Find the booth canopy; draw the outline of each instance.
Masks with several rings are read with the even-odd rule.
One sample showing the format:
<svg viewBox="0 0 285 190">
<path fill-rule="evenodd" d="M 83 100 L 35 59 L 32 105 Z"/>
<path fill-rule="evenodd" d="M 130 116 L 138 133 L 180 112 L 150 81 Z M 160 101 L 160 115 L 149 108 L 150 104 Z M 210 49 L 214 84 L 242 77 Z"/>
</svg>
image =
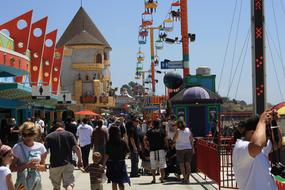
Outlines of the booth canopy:
<svg viewBox="0 0 285 190">
<path fill-rule="evenodd" d="M 173 103 L 215 103 L 222 103 L 222 99 L 221 98 L 218 94 L 207 89 L 202 87 L 188 87 L 190 88 L 185 88 L 183 89 L 171 98 L 170 101 Z"/>
<path fill-rule="evenodd" d="M 89 110 L 81 110 L 83 111 L 76 112 L 75 115 L 81 115 L 90 116 L 94 116 L 98 115 L 98 114 Z"/>
</svg>

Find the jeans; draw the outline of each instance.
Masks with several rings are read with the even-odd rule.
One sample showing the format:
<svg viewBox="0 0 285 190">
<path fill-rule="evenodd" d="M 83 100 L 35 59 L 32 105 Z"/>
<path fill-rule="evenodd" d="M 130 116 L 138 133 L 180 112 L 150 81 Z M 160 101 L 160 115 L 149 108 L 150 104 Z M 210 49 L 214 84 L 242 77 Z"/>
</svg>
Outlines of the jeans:
<svg viewBox="0 0 285 190">
<path fill-rule="evenodd" d="M 83 147 L 79 147 L 81 148 L 82 156 L 83 164 L 84 168 L 88 166 L 89 164 L 89 156 L 91 145 L 92 144 L 90 144 Z"/>
<path fill-rule="evenodd" d="M 133 176 L 137 176 L 138 174 L 138 169 L 139 157 L 138 153 L 132 152 L 131 153 L 131 171 L 130 175 Z"/>
</svg>

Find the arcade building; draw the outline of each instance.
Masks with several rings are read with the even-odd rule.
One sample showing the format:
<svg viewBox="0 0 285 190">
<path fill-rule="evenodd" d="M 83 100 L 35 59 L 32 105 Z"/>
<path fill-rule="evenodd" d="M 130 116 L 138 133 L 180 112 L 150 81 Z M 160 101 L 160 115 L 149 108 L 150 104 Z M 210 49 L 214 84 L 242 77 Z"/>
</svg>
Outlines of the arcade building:
<svg viewBox="0 0 285 190">
<path fill-rule="evenodd" d="M 57 30 L 47 31 L 48 17 L 45 17 L 33 23 L 32 20 L 33 12 L 32 10 L 4 23 L 0 23 L 0 121 L 6 118 L 15 118 L 18 124 L 22 123 L 29 117 L 37 116 L 45 119 L 50 122 L 56 119 L 62 119 L 63 112 L 67 110 L 78 111 L 83 109 L 87 109 L 98 112 L 103 108 L 107 109 L 115 107 L 114 89 L 110 88 L 112 84 L 111 79 L 109 54 L 112 48 L 83 8 L 81 7 L 57 43 Z M 59 101 L 64 93 L 71 93 L 71 100 L 72 104 Z M 46 89 L 45 96 L 33 94 L 35 88 Z"/>
<path fill-rule="evenodd" d="M 19 125 L 28 118 L 36 115 L 51 121 L 60 116 L 55 111 L 59 89 L 59 81 L 61 70 L 61 66 L 63 51 L 63 47 L 55 47 L 56 43 L 57 30 L 47 31 L 48 18 L 45 17 L 33 23 L 32 22 L 33 11 L 32 10 L 5 23 L 0 23 L 0 118 L 1 122 L 5 118 L 14 117 Z M 32 89 L 35 88 L 48 89 L 47 96 L 36 99 L 32 99 Z"/>
<path fill-rule="evenodd" d="M 205 137 L 211 132 L 212 128 L 216 128 L 218 121 L 218 117 L 221 110 L 222 98 L 217 94 L 216 89 L 215 83 L 216 75 L 211 74 L 210 68 L 204 67 L 200 67 L 196 69 L 196 74 L 187 76 L 184 80 L 181 88 L 175 93 L 171 95 L 170 101 L 172 105 L 173 111 L 177 118 L 183 119 L 186 123 L 188 127 L 190 127 L 195 137 Z"/>
</svg>

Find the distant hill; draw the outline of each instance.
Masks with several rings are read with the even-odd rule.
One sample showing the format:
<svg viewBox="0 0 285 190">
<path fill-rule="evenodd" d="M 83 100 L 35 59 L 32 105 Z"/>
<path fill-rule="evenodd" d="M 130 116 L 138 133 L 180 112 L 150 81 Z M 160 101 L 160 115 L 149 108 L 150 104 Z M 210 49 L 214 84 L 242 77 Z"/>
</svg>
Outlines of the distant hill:
<svg viewBox="0 0 285 190">
<path fill-rule="evenodd" d="M 221 111 L 224 112 L 251 112 L 253 111 L 252 104 L 247 104 L 245 101 L 241 100 L 234 100 L 236 99 L 230 100 L 230 99 L 226 97 L 222 97 L 223 101 L 223 104 L 221 106 Z M 268 103 L 267 107 L 272 107 L 272 104 Z"/>
</svg>

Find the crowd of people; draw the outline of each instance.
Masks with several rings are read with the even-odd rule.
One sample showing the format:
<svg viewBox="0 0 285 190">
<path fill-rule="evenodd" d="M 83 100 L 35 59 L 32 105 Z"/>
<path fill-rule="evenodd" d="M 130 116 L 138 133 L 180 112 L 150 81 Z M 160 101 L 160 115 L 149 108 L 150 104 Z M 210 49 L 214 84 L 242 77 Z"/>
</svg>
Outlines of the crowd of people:
<svg viewBox="0 0 285 190">
<path fill-rule="evenodd" d="M 51 184 L 54 190 L 59 190 L 62 186 L 67 190 L 73 190 L 75 183 L 74 168 L 78 167 L 82 172 L 90 173 L 90 190 L 102 190 L 104 182 L 112 183 L 112 190 L 121 190 L 125 189 L 124 183 L 131 185 L 131 179 L 143 175 L 153 176 L 149 183 L 157 183 L 156 175 L 160 175 L 159 182 L 164 183 L 170 173 L 174 173 L 178 180 L 185 184 L 189 184 L 189 179 L 191 172 L 191 160 L 195 152 L 193 134 L 182 119 L 178 119 L 173 115 L 168 118 L 160 118 L 150 121 L 146 121 L 136 116 L 122 117 L 111 116 L 107 118 L 102 117 L 86 118 L 76 121 L 72 117 L 63 122 L 54 122 L 51 127 L 47 128 L 44 121 L 38 117 L 33 119 L 29 119 L 18 127 L 13 118 L 2 121 L 8 128 L 13 137 L 1 134 L 0 153 L 0 190 L 42 190 L 41 171 L 49 171 Z M 274 180 L 271 174 L 284 176 L 285 167 L 279 163 L 281 157 L 277 150 L 282 146 L 281 130 L 277 127 L 278 115 L 274 110 L 269 110 L 257 117 L 252 117 L 244 121 L 239 122 L 237 129 L 233 136 L 236 142 L 233 152 L 233 168 L 238 186 L 242 189 L 277 189 Z M 126 161 L 129 157 L 131 161 L 131 170 L 128 174 Z M 17 177 L 13 180 L 11 172 L 17 172 Z M 48 155 L 50 156 L 49 163 L 45 163 Z M 272 151 L 271 163 L 268 156 Z M 270 172 L 270 164 L 274 165 Z M 92 162 L 88 160 L 92 155 Z M 138 164 L 141 158 L 141 165 Z"/>
<path fill-rule="evenodd" d="M 103 189 L 103 184 L 106 180 L 112 183 L 112 189 L 124 190 L 124 184 L 131 184 L 130 178 L 137 177 L 141 175 L 152 175 L 151 183 L 156 183 L 156 175 L 160 174 L 159 182 L 164 183 L 170 173 L 174 173 L 181 182 L 186 184 L 189 183 L 189 178 L 191 170 L 191 160 L 192 156 L 195 152 L 193 146 L 193 137 L 190 130 L 182 120 L 177 120 L 173 115 L 168 119 L 158 119 L 151 121 L 146 121 L 141 118 L 134 116 L 129 116 L 128 118 L 111 116 L 107 118 L 100 117 L 90 118 L 86 118 L 77 121 L 73 118 L 69 118 L 63 122 L 54 122 L 50 128 L 47 128 L 44 121 L 38 117 L 33 120 L 29 119 L 20 126 L 15 125 L 8 131 L 17 134 L 13 142 L 9 142 L 9 138 L 5 137 L 1 139 L 2 141 L 0 149 L 0 186 L 8 190 L 20 189 L 29 190 L 43 190 L 40 171 L 49 171 L 50 179 L 53 186 L 54 190 L 59 190 L 61 185 L 68 190 L 73 189 L 75 183 L 74 172 L 74 168 L 77 167 L 84 172 L 90 173 L 90 185 L 92 190 L 99 190 Z M 131 159 L 131 170 L 129 175 L 127 171 L 126 158 Z M 11 172 L 17 172 L 17 179 L 12 179 Z M 92 151 L 92 163 L 88 160 Z M 49 163 L 45 163 L 48 155 L 50 156 Z M 139 159 L 143 160 L 141 166 L 139 166 Z M 179 179 L 182 173 L 183 178 Z"/>
</svg>

